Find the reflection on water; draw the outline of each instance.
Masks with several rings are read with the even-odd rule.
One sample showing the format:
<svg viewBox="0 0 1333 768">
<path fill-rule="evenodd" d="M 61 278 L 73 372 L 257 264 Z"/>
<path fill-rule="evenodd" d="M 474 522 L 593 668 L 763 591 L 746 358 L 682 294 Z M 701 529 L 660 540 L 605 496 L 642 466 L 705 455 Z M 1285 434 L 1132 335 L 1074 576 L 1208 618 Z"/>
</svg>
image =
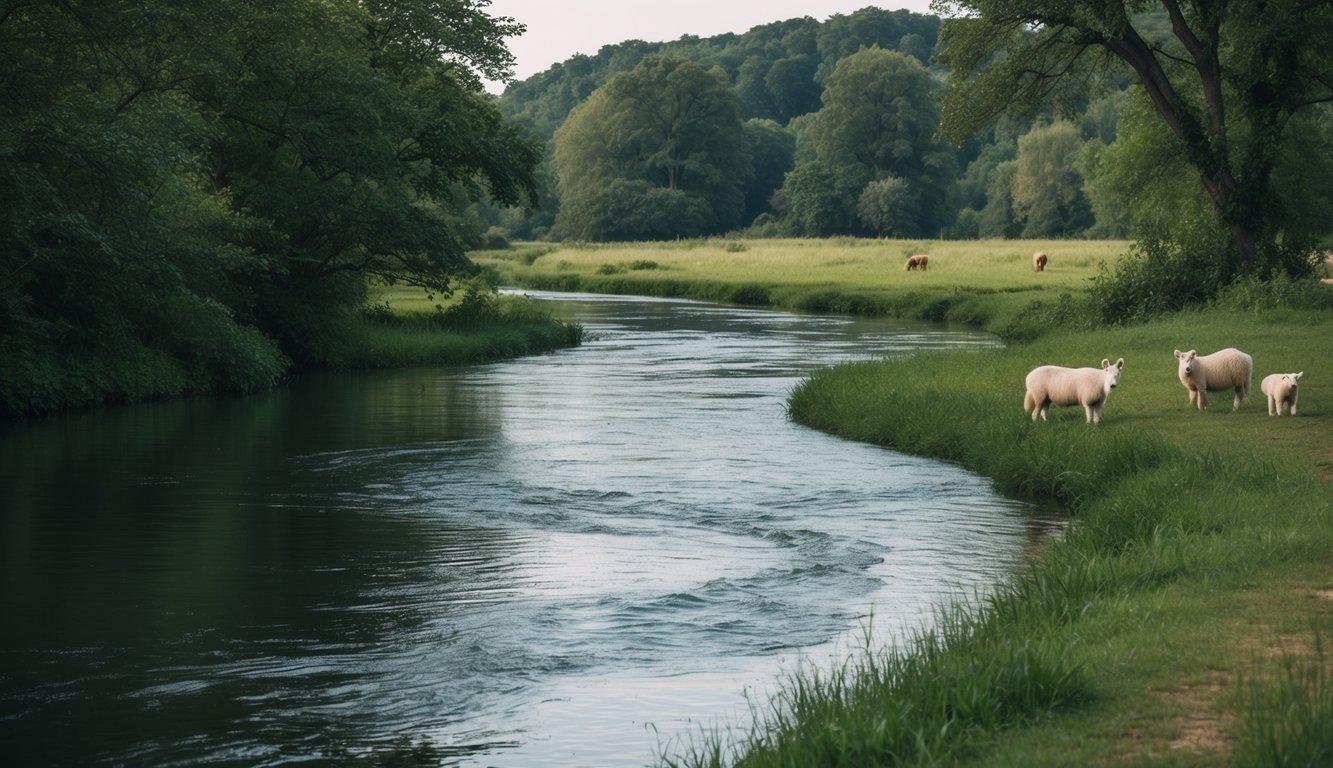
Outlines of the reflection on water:
<svg viewBox="0 0 1333 768">
<path fill-rule="evenodd" d="M 580 349 L 487 366 L 304 377 L 281 390 L 244 398 L 212 398 L 101 409 L 0 429 L 0 735 L 17 764 L 268 764 L 394 753 L 461 765 L 640 765 L 651 761 L 659 742 L 738 718 L 794 664 L 842 653 L 870 621 L 881 640 L 921 623 L 941 600 L 1003 579 L 1031 540 L 1047 535 L 1052 525 L 992 493 L 987 482 L 952 467 L 838 440 L 796 426 L 785 418 L 785 397 L 806 371 L 839 361 L 942 346 L 991 345 L 989 338 L 925 326 L 729 309 L 687 302 L 564 296 L 558 310 L 585 325 L 591 339 Z"/>
</svg>

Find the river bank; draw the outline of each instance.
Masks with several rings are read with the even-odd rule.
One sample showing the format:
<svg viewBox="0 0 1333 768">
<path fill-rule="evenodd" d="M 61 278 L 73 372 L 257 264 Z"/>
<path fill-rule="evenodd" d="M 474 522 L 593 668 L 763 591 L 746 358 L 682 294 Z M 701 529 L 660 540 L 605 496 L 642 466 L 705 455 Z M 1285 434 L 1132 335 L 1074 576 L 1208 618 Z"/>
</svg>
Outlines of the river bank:
<svg viewBox="0 0 1333 768">
<path fill-rule="evenodd" d="M 1091 253 L 1079 257 L 1086 265 L 1055 289 L 1020 269 L 1020 243 L 974 253 L 964 269 L 932 271 L 947 304 L 940 317 L 1001 331 L 1012 342 L 1003 350 L 933 353 L 833 368 L 813 376 L 793 393 L 789 406 L 794 421 L 849 438 L 952 461 L 992 478 L 1006 495 L 1062 503 L 1074 518 L 1068 537 L 1046 550 L 998 594 L 950 617 L 941 628 L 904 649 L 872 649 L 840 671 L 786 681 L 784 702 L 764 709 L 746 748 L 732 756 L 706 741 L 663 761 L 672 765 L 835 765 L 935 763 L 993 765 L 1317 765 L 1333 756 L 1333 680 L 1325 644 L 1333 632 L 1333 388 L 1333 316 L 1278 292 L 1241 291 L 1219 306 L 1128 327 L 1080 330 L 1023 326 L 1024 309 L 1079 292 L 1099 260 Z M 880 252 L 856 278 L 822 282 L 813 267 L 849 257 L 833 242 L 807 256 L 811 277 L 794 278 L 792 269 L 738 249 L 712 273 L 645 249 L 587 258 L 564 250 L 541 252 L 528 266 L 550 260 L 549 274 L 597 291 L 599 270 L 614 290 L 733 292 L 785 306 L 798 295 L 878 296 L 870 311 L 915 312 L 941 302 L 889 268 L 891 253 Z M 1121 356 L 1127 366 L 1099 427 L 1085 425 L 1081 409 L 1054 409 L 1049 423 L 1033 424 L 1022 410 L 1023 376 L 1038 364 L 1089 366 Z M 1256 359 L 1252 397 L 1234 414 L 1219 394 L 1208 413 L 1191 409 L 1177 377 L 1173 349 L 1213 349 L 1240 346 Z M 1299 417 L 1269 417 L 1258 383 L 1268 373 L 1304 370 Z M 522 256 L 498 268 L 524 285 Z M 660 266 L 616 273 L 614 264 L 657 261 Z"/>
<path fill-rule="evenodd" d="M 58 349 L 13 351 L 0 374 L 0 420 L 11 420 L 100 405 L 132 403 L 188 396 L 257 392 L 271 389 L 299 372 L 360 370 L 427 365 L 461 365 L 507 359 L 576 346 L 583 336 L 580 327 L 555 320 L 544 307 L 519 297 L 486 297 L 469 305 L 457 300 L 446 310 L 437 310 L 420 288 L 378 287 L 374 293 L 376 302 L 334 324 L 311 329 L 312 338 L 302 339 L 302 345 L 313 351 L 309 359 L 295 363 L 273 341 L 251 328 L 249 347 L 221 344 L 202 332 L 190 335 L 188 365 L 165 350 L 178 341 L 162 340 L 162 349 L 122 344 L 105 345 L 90 355 L 75 355 Z M 384 295 L 402 299 L 403 309 L 390 309 Z M 197 316 L 185 324 L 203 324 Z"/>
</svg>

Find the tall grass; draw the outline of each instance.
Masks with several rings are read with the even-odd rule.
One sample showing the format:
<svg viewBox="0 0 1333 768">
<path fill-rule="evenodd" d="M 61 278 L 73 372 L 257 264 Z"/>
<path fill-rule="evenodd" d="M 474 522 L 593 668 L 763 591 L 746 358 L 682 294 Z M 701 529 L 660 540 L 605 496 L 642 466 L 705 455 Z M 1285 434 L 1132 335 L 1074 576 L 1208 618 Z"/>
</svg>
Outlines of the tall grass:
<svg viewBox="0 0 1333 768">
<path fill-rule="evenodd" d="M 470 293 L 458 302 L 432 311 L 398 312 L 387 302 L 369 305 L 345 335 L 347 341 L 322 362 L 328 368 L 361 369 L 425 365 L 448 365 L 480 363 L 577 346 L 582 340 L 583 330 L 580 325 L 558 321 L 539 303 L 523 297 L 497 297 L 484 293 Z"/>
<path fill-rule="evenodd" d="M 1235 764 L 1257 768 L 1301 768 L 1333 765 L 1333 678 L 1330 674 L 1330 660 L 1318 639 L 1312 656 L 1283 655 L 1270 679 L 1253 681 L 1246 686 L 1248 715 L 1236 752 Z"/>
</svg>

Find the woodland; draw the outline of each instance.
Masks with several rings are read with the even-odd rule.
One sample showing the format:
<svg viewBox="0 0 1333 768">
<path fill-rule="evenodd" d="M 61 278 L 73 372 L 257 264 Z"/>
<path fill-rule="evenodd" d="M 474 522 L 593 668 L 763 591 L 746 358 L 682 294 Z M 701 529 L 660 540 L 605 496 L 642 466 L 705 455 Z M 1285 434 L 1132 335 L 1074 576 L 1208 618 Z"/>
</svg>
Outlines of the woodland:
<svg viewBox="0 0 1333 768">
<path fill-rule="evenodd" d="M 154 0 L 0 0 L 0 373 L 0 413 L 22 416 L 76 406 L 196 392 L 248 391 L 273 385 L 298 368 L 339 365 L 359 322 L 391 320 L 371 299 L 375 286 L 408 285 L 424 291 L 442 319 L 463 293 L 465 311 L 494 317 L 493 282 L 468 253 L 521 241 L 658 241 L 708 237 L 1123 238 L 1136 250 L 1094 289 L 1103 319 L 1128 320 L 1199 303 L 1242 275 L 1303 277 L 1321 268 L 1333 223 L 1333 12 L 1329 3 L 1198 3 L 936 2 L 941 16 L 877 9 L 773 22 L 738 34 L 660 42 L 630 40 L 564 61 L 493 96 L 481 84 L 509 79 L 513 62 L 504 41 L 524 31 L 514 19 L 490 15 L 487 0 L 221 0 L 203 5 Z"/>
</svg>

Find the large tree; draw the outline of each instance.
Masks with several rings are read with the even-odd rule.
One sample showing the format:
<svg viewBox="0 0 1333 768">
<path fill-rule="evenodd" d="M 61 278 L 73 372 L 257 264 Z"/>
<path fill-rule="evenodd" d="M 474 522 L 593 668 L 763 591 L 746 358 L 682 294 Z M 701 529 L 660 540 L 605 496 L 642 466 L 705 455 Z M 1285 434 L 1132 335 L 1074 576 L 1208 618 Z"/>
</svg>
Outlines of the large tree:
<svg viewBox="0 0 1333 768">
<path fill-rule="evenodd" d="M 869 47 L 839 61 L 823 93 L 823 108 L 811 118 L 807 134 L 819 162 L 830 168 L 858 167 L 864 170 L 864 183 L 894 176 L 907 182 L 907 196 L 916 201 L 917 221 L 910 227 L 913 231 L 931 233 L 952 220 L 953 213 L 948 204 L 956 167 L 953 151 L 933 139 L 940 119 L 933 78 L 917 59 L 896 51 Z M 860 189 L 852 194 L 848 208 L 855 209 Z"/>
<path fill-rule="evenodd" d="M 707 70 L 682 58 L 649 57 L 632 71 L 615 76 L 574 111 L 555 135 L 554 153 L 561 203 L 556 229 L 565 237 L 598 240 L 641 237 L 655 239 L 724 231 L 738 225 L 743 212 L 746 183 L 752 172 L 751 156 L 739 116 L 738 100 L 724 74 L 719 69 Z M 613 187 L 623 192 L 656 188 L 666 191 L 652 195 L 657 206 L 625 206 L 606 194 Z M 676 230 L 663 229 L 662 205 L 681 213 Z M 608 231 L 606 207 L 612 204 L 634 220 L 621 219 Z"/>
<path fill-rule="evenodd" d="M 1199 180 L 1229 240 L 1231 271 L 1249 270 L 1261 262 L 1295 269 L 1292 232 L 1301 229 L 1290 213 L 1274 205 L 1273 182 L 1285 144 L 1293 139 L 1294 119 L 1315 105 L 1333 100 L 1333 0 L 1115 0 L 1093 3 L 1064 0 L 936 0 L 933 9 L 945 16 L 938 58 L 950 71 L 941 130 L 959 140 L 1004 112 L 1033 109 L 1053 99 L 1066 102 L 1086 96 L 1086 87 L 1102 74 L 1131 71 L 1167 134 Z"/>
<path fill-rule="evenodd" d="M 484 14 L 487 0 L 235 0 L 183 4 L 166 0 L 63 0 L 57 3 L 0 0 L 0 359 L 0 409 L 41 411 L 73 389 L 86 402 L 200 389 L 260 386 L 283 374 L 286 355 L 300 359 L 311 335 L 324 335 L 361 302 L 366 276 L 380 273 L 444 289 L 455 272 L 469 268 L 464 253 L 475 227 L 467 207 L 483 193 L 514 203 L 531 190 L 539 149 L 505 124 L 479 77 L 502 77 L 512 63 L 502 40 L 522 27 Z"/>
<path fill-rule="evenodd" d="M 1068 121 L 1059 121 L 1053 124 L 1037 126 L 1019 139 L 1012 191 L 1012 201 L 1015 213 L 1024 226 L 1023 237 L 1069 236 L 1082 231 L 1092 224 L 1091 210 L 1083 190 L 1084 182 L 1076 163 L 1083 144 L 1076 127 Z"/>
</svg>

